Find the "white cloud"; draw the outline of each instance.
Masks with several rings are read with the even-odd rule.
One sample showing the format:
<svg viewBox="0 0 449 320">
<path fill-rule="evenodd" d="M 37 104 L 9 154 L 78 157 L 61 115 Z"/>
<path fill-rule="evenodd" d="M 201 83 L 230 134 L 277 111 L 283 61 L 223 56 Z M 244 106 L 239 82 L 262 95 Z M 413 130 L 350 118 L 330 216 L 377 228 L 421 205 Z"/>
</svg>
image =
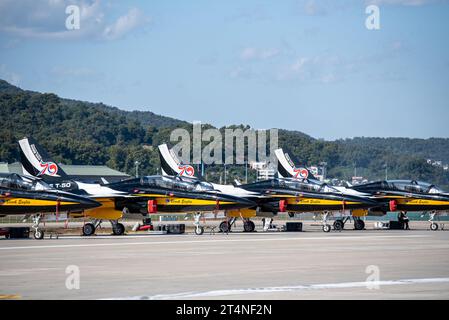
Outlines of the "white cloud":
<svg viewBox="0 0 449 320">
<path fill-rule="evenodd" d="M 273 58 L 279 55 L 280 55 L 281 51 L 279 49 L 275 48 L 259 49 L 252 47 L 246 47 L 241 51 L 240 55 L 240 59 L 248 61 L 251 60 L 265 60 Z"/>
<path fill-rule="evenodd" d="M 128 13 L 120 17 L 111 25 L 107 26 L 104 30 L 103 34 L 106 39 L 116 39 L 121 37 L 132 30 L 149 22 L 151 20 L 145 16 L 141 11 L 136 8 L 131 8 Z"/>
<path fill-rule="evenodd" d="M 115 21 L 107 18 L 111 16 L 110 7 L 106 5 L 100 0 L 24 0 L 20 1 L 10 0 L 4 0 L 0 2 L 0 11 L 2 15 L 0 22 L 0 32 L 23 38 L 56 39 L 67 39 L 88 38 L 108 40 L 114 40 L 122 37 L 141 27 L 149 22 L 149 18 L 136 8 L 132 8 L 125 14 L 118 17 Z M 67 5 L 77 5 L 80 9 L 80 30 L 67 30 L 65 22 L 68 16 L 65 11 Z"/>
</svg>

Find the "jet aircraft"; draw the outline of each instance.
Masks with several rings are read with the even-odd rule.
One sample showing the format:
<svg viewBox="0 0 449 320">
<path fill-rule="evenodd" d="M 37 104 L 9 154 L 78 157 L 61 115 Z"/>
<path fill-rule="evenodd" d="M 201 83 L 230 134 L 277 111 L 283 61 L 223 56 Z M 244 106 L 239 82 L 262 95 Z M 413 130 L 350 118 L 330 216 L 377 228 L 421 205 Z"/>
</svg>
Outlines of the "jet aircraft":
<svg viewBox="0 0 449 320">
<path fill-rule="evenodd" d="M 33 219 L 34 239 L 43 239 L 44 235 L 44 231 L 39 226 L 40 222 L 45 218 L 51 215 L 63 220 L 63 213 L 67 216 L 72 213 L 81 213 L 100 206 L 101 204 L 94 200 L 81 196 L 53 189 L 43 181 L 38 179 L 26 177 L 16 174 L 0 174 L 0 216 L 17 215 L 31 215 Z"/>
<path fill-rule="evenodd" d="M 436 215 L 449 212 L 449 193 L 445 193 L 442 189 L 430 183 L 413 180 L 387 180 L 373 182 L 352 186 L 351 188 L 359 192 L 370 194 L 379 201 L 388 204 L 389 211 L 394 212 L 398 211 L 409 212 L 428 212 L 430 217 L 429 220 L 431 230 L 438 230 L 439 226 L 434 220 Z"/>
<path fill-rule="evenodd" d="M 65 190 L 92 198 L 101 203 L 101 207 L 87 211 L 89 217 L 94 218 L 92 222 L 83 225 L 83 235 L 92 235 L 103 220 L 109 220 L 113 227 L 113 233 L 119 235 L 124 233 L 124 226 L 117 221 L 126 213 L 147 215 L 149 213 L 183 213 L 190 212 L 195 214 L 195 230 L 196 234 L 202 234 L 204 229 L 199 222 L 202 213 L 217 210 L 224 210 L 238 214 L 244 209 L 255 205 L 252 201 L 242 198 L 223 194 L 204 182 L 200 183 L 186 179 L 174 178 L 159 176 L 150 176 L 139 178 L 133 178 L 114 183 L 102 184 L 85 183 L 71 179 L 49 156 L 38 143 L 31 138 L 25 138 L 20 141 L 22 163 L 24 172 L 28 175 L 42 178 L 55 188 Z"/>
</svg>

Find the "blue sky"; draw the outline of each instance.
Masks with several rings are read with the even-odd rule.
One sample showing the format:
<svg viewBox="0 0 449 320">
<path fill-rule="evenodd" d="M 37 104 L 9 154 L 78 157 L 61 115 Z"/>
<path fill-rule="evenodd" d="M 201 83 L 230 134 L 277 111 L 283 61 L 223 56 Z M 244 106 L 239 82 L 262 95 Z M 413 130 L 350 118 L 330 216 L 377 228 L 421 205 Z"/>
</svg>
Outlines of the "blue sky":
<svg viewBox="0 0 449 320">
<path fill-rule="evenodd" d="M 0 77 L 26 89 L 55 93 L 63 97 L 103 103 L 129 110 L 146 110 L 184 120 L 206 122 L 218 126 L 243 123 L 259 129 L 282 128 L 302 131 L 316 138 L 332 139 L 358 136 L 449 137 L 449 2 L 442 0 L 363 0 L 205 1 L 64 1 L 0 0 Z M 66 30 L 65 25 L 65 7 L 74 3 L 81 8 L 81 30 Z M 365 26 L 365 9 L 371 3 L 380 7 L 380 30 L 368 30 Z"/>
</svg>

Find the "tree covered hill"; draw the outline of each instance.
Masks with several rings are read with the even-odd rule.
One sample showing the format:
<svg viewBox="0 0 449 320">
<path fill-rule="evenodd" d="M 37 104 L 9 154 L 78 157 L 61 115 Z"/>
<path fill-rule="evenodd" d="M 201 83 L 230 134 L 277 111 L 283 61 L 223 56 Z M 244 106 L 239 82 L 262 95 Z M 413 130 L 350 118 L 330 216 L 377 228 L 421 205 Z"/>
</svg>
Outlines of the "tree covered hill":
<svg viewBox="0 0 449 320">
<path fill-rule="evenodd" d="M 134 173 L 134 161 L 140 161 L 141 174 L 156 174 L 160 164 L 155 146 L 168 141 L 172 129 L 181 127 L 191 131 L 191 123 L 158 115 L 148 111 L 126 111 L 99 103 L 94 103 L 65 99 L 50 93 L 41 93 L 23 90 L 0 79 L 0 161 L 14 162 L 19 160 L 18 140 L 25 136 L 33 136 L 53 155 L 56 161 L 68 164 L 105 164 L 115 169 L 130 173 Z M 427 158 L 449 163 L 449 139 L 365 138 L 360 138 L 331 141 L 317 140 L 299 131 L 279 130 L 279 145 L 289 152 L 296 164 L 307 165 L 317 164 L 324 161 L 328 164 L 328 176 L 347 180 L 352 177 L 356 168 L 358 174 L 373 180 L 385 178 L 385 164 L 388 164 L 389 178 L 419 179 L 433 182 L 449 190 L 449 172 L 426 163 Z M 229 174 L 228 181 L 245 176 L 243 166 L 232 166 L 228 168 Z M 207 169 L 209 179 L 217 181 L 223 170 L 223 166 L 215 165 Z M 249 127 L 241 125 L 242 130 Z"/>
</svg>

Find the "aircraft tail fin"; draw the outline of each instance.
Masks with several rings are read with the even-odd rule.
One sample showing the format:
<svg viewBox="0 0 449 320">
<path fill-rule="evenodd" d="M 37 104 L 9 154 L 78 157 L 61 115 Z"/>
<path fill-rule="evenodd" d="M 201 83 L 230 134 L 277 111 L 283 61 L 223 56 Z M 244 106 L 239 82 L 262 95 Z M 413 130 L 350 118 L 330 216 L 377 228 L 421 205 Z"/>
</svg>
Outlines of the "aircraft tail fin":
<svg viewBox="0 0 449 320">
<path fill-rule="evenodd" d="M 278 177 L 288 178 L 309 179 L 315 179 L 312 173 L 305 167 L 301 168 L 296 168 L 293 162 L 287 153 L 283 153 L 283 149 L 278 149 L 274 151 L 278 162 Z"/>
<path fill-rule="evenodd" d="M 194 177 L 195 175 L 195 171 L 193 167 L 189 165 L 183 165 L 176 156 L 172 150 L 169 150 L 167 144 L 163 144 L 158 146 L 158 150 L 160 158 L 161 165 L 162 175 Z"/>
<path fill-rule="evenodd" d="M 30 138 L 25 137 L 19 141 L 21 161 L 24 175 L 32 176 L 41 178 L 46 179 L 56 180 L 63 179 L 67 178 L 67 174 L 64 171 L 48 154 L 33 138 L 29 137 Z"/>
</svg>

